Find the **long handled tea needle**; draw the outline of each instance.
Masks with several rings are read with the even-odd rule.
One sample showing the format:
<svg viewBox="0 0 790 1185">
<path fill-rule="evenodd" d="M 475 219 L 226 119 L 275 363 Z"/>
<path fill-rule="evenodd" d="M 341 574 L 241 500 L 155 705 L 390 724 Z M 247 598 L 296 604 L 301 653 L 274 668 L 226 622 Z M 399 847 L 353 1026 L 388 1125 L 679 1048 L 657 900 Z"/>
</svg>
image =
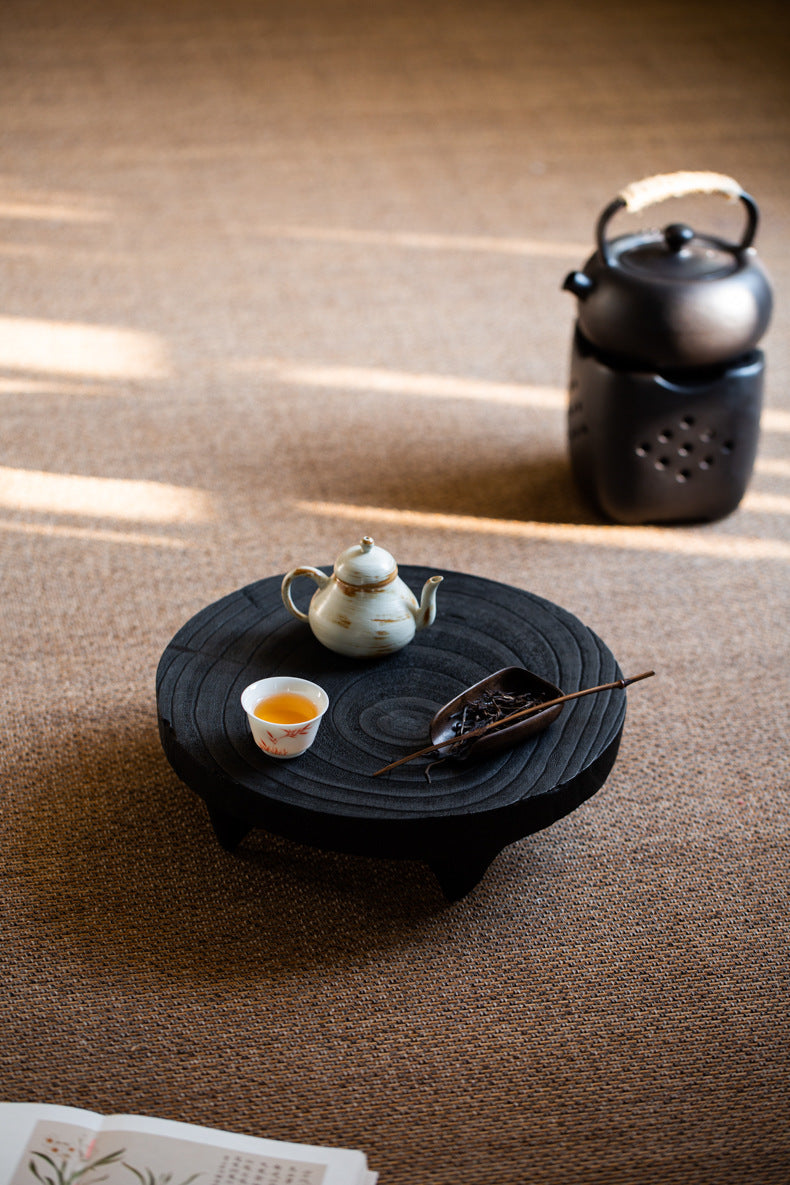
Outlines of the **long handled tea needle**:
<svg viewBox="0 0 790 1185">
<path fill-rule="evenodd" d="M 432 753 L 448 746 L 460 744 L 511 722 L 542 711 L 550 707 L 587 695 L 607 690 L 623 689 L 634 683 L 653 676 L 655 672 L 650 670 L 631 677 L 565 694 L 552 700 L 542 702 L 520 710 L 462 734 L 443 740 L 400 758 L 376 771 L 372 776 L 378 776 L 412 760 Z"/>
</svg>

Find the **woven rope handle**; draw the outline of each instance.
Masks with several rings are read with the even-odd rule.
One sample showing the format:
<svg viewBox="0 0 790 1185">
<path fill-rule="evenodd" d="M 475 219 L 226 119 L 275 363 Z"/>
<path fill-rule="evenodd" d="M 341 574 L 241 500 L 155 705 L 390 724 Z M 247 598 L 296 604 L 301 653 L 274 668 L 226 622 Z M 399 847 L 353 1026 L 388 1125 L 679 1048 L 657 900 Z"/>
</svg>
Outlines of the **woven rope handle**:
<svg viewBox="0 0 790 1185">
<path fill-rule="evenodd" d="M 734 179 L 726 175 L 712 172 L 679 171 L 671 174 L 656 175 L 630 184 L 623 189 L 619 195 L 629 212 L 637 212 L 647 207 L 674 197 L 681 197 L 696 193 L 705 194 L 719 193 L 733 200 L 743 197 L 743 189 Z"/>
<path fill-rule="evenodd" d="M 681 197 L 692 194 L 722 194 L 730 199 L 739 199 L 746 208 L 747 220 L 742 240 L 739 244 L 724 245 L 732 250 L 742 251 L 750 247 L 755 236 L 758 220 L 758 210 L 753 198 L 731 177 L 716 172 L 681 172 L 657 175 L 628 185 L 606 208 L 599 218 L 596 229 L 596 239 L 599 253 L 607 266 L 613 265 L 606 236 L 607 225 L 612 217 L 620 210 L 635 212 L 674 197 Z"/>
</svg>

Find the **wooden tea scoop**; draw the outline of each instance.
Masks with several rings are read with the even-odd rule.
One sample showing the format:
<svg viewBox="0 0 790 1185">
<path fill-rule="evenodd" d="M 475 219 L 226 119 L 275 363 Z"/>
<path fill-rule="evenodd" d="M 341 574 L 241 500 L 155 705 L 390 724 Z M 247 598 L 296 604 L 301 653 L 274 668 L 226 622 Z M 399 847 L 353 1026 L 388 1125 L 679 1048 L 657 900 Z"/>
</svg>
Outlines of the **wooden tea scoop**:
<svg viewBox="0 0 790 1185">
<path fill-rule="evenodd" d="M 569 693 L 548 701 L 541 702 L 464 733 L 433 744 L 403 757 L 374 772 L 372 776 L 377 776 L 419 757 L 431 754 L 440 749 L 465 742 L 469 739 L 481 736 L 489 731 L 562 703 L 587 695 L 607 690 L 623 689 L 636 682 L 654 676 L 655 672 L 650 670 L 631 677 Z"/>
</svg>

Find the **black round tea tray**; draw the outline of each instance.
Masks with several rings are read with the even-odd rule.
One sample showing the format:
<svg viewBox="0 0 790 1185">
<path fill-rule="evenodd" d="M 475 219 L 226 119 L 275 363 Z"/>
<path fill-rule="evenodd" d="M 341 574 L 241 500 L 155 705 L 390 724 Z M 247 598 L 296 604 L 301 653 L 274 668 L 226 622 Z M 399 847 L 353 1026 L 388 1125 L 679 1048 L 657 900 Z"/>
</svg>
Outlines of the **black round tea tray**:
<svg viewBox="0 0 790 1185">
<path fill-rule="evenodd" d="M 398 653 L 376 661 L 345 658 L 326 649 L 282 605 L 279 576 L 264 579 L 236 591 L 200 611 L 180 629 L 162 654 L 157 673 L 157 703 L 161 744 L 176 774 L 205 800 L 219 843 L 232 851 L 255 826 L 317 848 L 376 857 L 415 859 L 429 864 L 448 899 L 460 899 L 480 880 L 491 861 L 507 845 L 560 819 L 601 788 L 614 763 L 625 719 L 626 693 L 615 689 L 567 703 L 555 722 L 519 745 L 477 763 L 441 762 L 425 774 L 428 759 L 417 759 L 378 777 L 372 775 L 383 766 L 429 743 L 430 722 L 439 707 L 492 672 L 508 666 L 524 666 L 567 692 L 620 679 L 620 668 L 604 643 L 572 614 L 547 600 L 511 586 L 467 574 L 444 571 L 435 622 Z M 324 686 L 331 702 L 312 749 L 299 758 L 283 762 L 266 756 L 253 742 L 239 699 L 243 688 L 263 676 L 294 673 Z M 400 577 L 416 591 L 435 569 L 400 565 Z"/>
</svg>

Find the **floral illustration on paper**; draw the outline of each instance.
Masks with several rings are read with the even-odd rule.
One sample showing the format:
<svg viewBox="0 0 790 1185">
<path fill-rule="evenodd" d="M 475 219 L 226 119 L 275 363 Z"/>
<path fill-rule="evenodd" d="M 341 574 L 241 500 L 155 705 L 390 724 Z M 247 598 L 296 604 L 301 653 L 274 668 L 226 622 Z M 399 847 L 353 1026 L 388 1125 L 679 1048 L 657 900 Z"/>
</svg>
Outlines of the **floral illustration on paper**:
<svg viewBox="0 0 790 1185">
<path fill-rule="evenodd" d="M 180 1137 L 178 1124 L 174 1133 L 149 1130 L 155 1121 L 133 1116 L 114 1117 L 125 1121 L 119 1130 L 103 1128 L 99 1131 L 66 1121 L 40 1119 L 30 1133 L 9 1185 L 320 1185 L 326 1174 L 327 1165 L 288 1159 L 275 1155 L 238 1152 L 215 1139 L 209 1142 Z M 145 1131 L 129 1125 L 136 1117 Z"/>
<path fill-rule="evenodd" d="M 92 1160 L 96 1138 L 91 1136 L 78 1139 L 73 1143 L 48 1137 L 44 1140 L 46 1151 L 32 1151 L 28 1169 L 41 1185 L 90 1185 L 98 1185 L 108 1179 L 108 1172 L 96 1177 L 95 1172 L 121 1162 L 122 1167 L 130 1171 L 141 1185 L 190 1185 L 202 1174 L 194 1173 L 180 1182 L 173 1180 L 173 1174 L 169 1172 L 157 1174 L 147 1167 L 141 1170 L 122 1160 L 126 1150 L 121 1148 Z"/>
<path fill-rule="evenodd" d="M 107 1174 L 96 1177 L 95 1172 L 119 1161 L 125 1150 L 120 1149 L 95 1159 L 91 1159 L 96 1141 L 94 1137 L 78 1139 L 73 1143 L 48 1137 L 45 1141 L 45 1151 L 33 1151 L 28 1166 L 31 1173 L 41 1185 L 74 1185 L 78 1180 L 83 1185 L 96 1185 L 107 1179 Z"/>
</svg>

